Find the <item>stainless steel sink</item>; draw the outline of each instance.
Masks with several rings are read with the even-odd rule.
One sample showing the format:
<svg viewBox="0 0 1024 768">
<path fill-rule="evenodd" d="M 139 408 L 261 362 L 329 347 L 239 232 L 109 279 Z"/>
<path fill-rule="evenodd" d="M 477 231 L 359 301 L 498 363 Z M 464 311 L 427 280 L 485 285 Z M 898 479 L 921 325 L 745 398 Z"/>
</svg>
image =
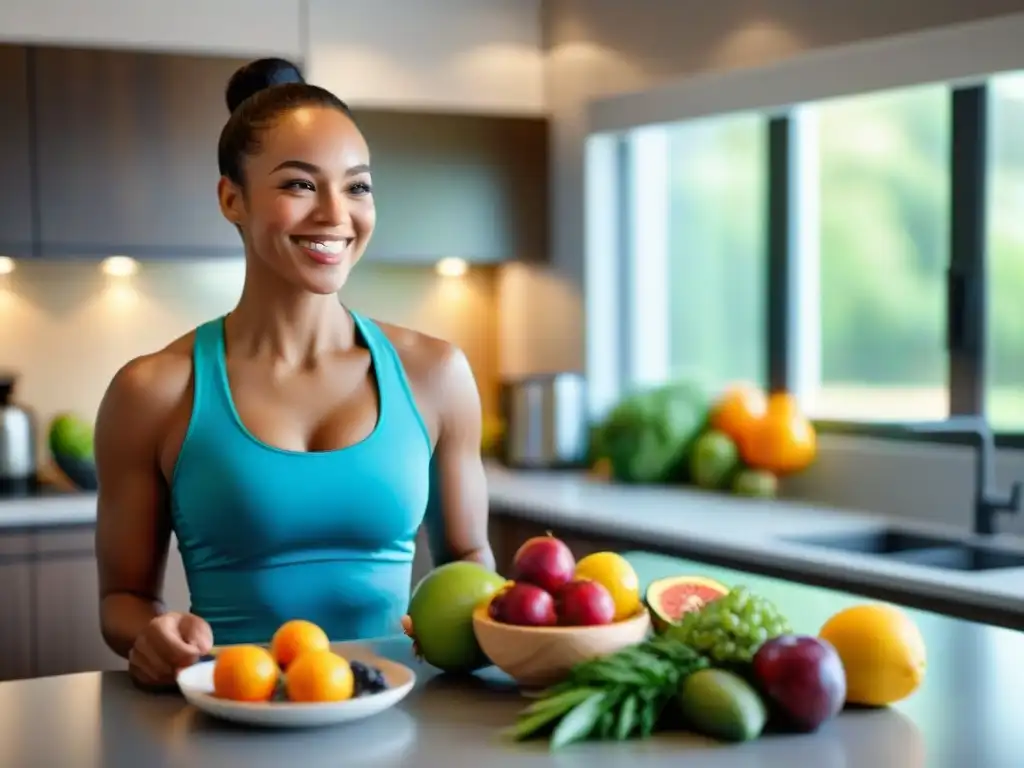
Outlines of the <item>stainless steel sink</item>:
<svg viewBox="0 0 1024 768">
<path fill-rule="evenodd" d="M 1024 568 L 1024 555 L 991 548 L 965 544 L 930 549 L 912 550 L 900 553 L 891 558 L 905 563 L 949 570 L 966 571 L 982 571 L 1002 569 Z"/>
<path fill-rule="evenodd" d="M 794 543 L 863 554 L 895 555 L 906 552 L 956 546 L 961 543 L 958 539 L 918 534 L 895 528 L 879 528 L 871 530 L 839 534 L 799 537 L 788 537 L 787 540 Z"/>
<path fill-rule="evenodd" d="M 859 554 L 876 555 L 886 559 L 919 566 L 958 571 L 981 571 L 1018 568 L 1024 568 L 1024 554 L 965 542 L 956 538 L 915 533 L 897 528 L 882 527 L 877 529 L 843 534 L 786 538 L 791 543 Z"/>
</svg>

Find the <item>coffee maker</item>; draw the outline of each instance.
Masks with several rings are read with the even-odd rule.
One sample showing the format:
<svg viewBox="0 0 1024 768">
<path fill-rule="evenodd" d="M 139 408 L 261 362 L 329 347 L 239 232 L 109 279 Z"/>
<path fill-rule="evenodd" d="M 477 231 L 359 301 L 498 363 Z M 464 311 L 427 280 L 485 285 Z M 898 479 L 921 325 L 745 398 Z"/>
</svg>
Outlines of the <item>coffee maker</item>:
<svg viewBox="0 0 1024 768">
<path fill-rule="evenodd" d="M 37 489 L 38 481 L 36 418 L 30 409 L 13 402 L 17 375 L 11 372 L 0 372 L 0 496 L 19 496 L 33 493 Z"/>
</svg>

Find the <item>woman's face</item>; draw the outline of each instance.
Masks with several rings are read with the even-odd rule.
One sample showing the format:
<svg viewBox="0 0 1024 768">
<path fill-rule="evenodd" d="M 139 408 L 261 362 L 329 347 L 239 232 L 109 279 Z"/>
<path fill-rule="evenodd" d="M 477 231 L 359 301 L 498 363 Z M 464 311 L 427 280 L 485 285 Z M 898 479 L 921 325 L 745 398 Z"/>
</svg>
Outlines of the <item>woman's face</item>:
<svg viewBox="0 0 1024 768">
<path fill-rule="evenodd" d="M 245 159 L 245 192 L 224 178 L 220 184 L 221 207 L 227 219 L 240 226 L 250 252 L 264 266 L 294 286 L 319 294 L 337 293 L 344 284 L 351 269 L 364 252 L 376 224 L 369 166 L 369 151 L 364 137 L 349 117 L 334 108 L 308 107 L 287 112 L 259 135 L 259 151 Z"/>
</svg>

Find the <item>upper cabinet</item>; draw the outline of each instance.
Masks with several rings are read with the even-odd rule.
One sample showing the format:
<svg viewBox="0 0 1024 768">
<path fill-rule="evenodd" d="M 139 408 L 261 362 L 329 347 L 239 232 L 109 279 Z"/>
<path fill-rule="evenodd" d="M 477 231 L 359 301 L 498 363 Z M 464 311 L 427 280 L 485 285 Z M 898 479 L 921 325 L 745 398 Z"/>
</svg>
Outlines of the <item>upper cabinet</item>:
<svg viewBox="0 0 1024 768">
<path fill-rule="evenodd" d="M 238 232 L 222 217 L 217 200 L 217 142 L 228 115 L 223 91 L 232 73 L 248 59 L 91 48 L 32 46 L 0 48 L 0 252 L 49 258 L 98 258 L 121 253 L 141 259 L 206 258 L 242 255 Z M 378 223 L 367 258 L 395 263 L 420 263 L 454 255 L 476 263 L 542 258 L 547 251 L 548 127 L 546 117 L 356 108 L 356 118 L 370 145 Z"/>
<path fill-rule="evenodd" d="M 0 45 L 0 256 L 25 257 L 32 255 L 34 238 L 34 194 L 32 162 L 28 66 L 28 54 L 25 48 Z"/>
<path fill-rule="evenodd" d="M 431 261 L 454 255 L 476 263 L 542 258 L 547 249 L 547 121 L 544 118 L 357 110 L 354 115 L 370 147 L 374 199 L 377 211 L 377 227 L 366 256 L 371 259 L 404 262 Z"/>
<path fill-rule="evenodd" d="M 33 87 L 39 208 L 39 247 L 42 257 L 129 255 L 139 258 L 208 257 L 241 254 L 238 232 L 221 216 L 217 200 L 217 141 L 228 115 L 223 93 L 230 74 L 243 62 L 235 59 L 88 49 L 34 48 Z"/>
</svg>

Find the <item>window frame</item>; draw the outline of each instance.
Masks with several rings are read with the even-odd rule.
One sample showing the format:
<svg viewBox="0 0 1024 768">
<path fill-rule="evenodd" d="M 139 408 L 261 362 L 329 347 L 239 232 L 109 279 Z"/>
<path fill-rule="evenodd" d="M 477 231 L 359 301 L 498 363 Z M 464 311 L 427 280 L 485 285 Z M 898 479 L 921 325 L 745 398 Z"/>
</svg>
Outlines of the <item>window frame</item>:
<svg viewBox="0 0 1024 768">
<path fill-rule="evenodd" d="M 948 82 L 951 104 L 950 171 L 949 261 L 946 273 L 946 339 L 950 417 L 985 415 L 988 352 L 989 268 L 987 228 L 989 132 L 989 78 L 1001 73 L 995 72 L 977 82 Z M 589 135 L 585 174 L 587 181 L 587 275 L 602 269 L 614 271 L 614 288 L 606 288 L 603 294 L 592 291 L 593 280 L 588 279 L 586 300 L 588 337 L 587 374 L 604 392 L 590 404 L 592 416 L 599 416 L 628 382 L 643 383 L 651 378 L 642 372 L 659 367 L 636 359 L 636 322 L 632 263 L 658 245 L 639 228 L 635 217 L 647 207 L 634 200 L 637 140 L 645 125 Z M 815 107 L 815 99 L 784 108 L 743 110 L 760 113 L 765 120 L 767 177 L 766 260 L 766 379 L 769 389 L 800 392 L 800 359 L 812 342 L 802 336 L 798 316 L 802 170 L 799 143 L 801 130 L 800 109 Z M 819 432 L 928 443 L 970 444 L 970 436 L 916 432 L 912 423 L 815 419 Z M 1024 448 L 1024 432 L 996 432 L 997 447 Z M 600 243 L 615 243 L 613 259 L 606 251 L 600 264 L 591 257 Z M 618 332 L 611 335 L 595 333 L 596 323 L 608 326 L 612 317 Z M 592 204 L 598 189 L 615 190 L 601 199 L 605 207 L 598 211 Z M 615 354 L 615 383 L 608 382 L 608 356 Z"/>
</svg>

